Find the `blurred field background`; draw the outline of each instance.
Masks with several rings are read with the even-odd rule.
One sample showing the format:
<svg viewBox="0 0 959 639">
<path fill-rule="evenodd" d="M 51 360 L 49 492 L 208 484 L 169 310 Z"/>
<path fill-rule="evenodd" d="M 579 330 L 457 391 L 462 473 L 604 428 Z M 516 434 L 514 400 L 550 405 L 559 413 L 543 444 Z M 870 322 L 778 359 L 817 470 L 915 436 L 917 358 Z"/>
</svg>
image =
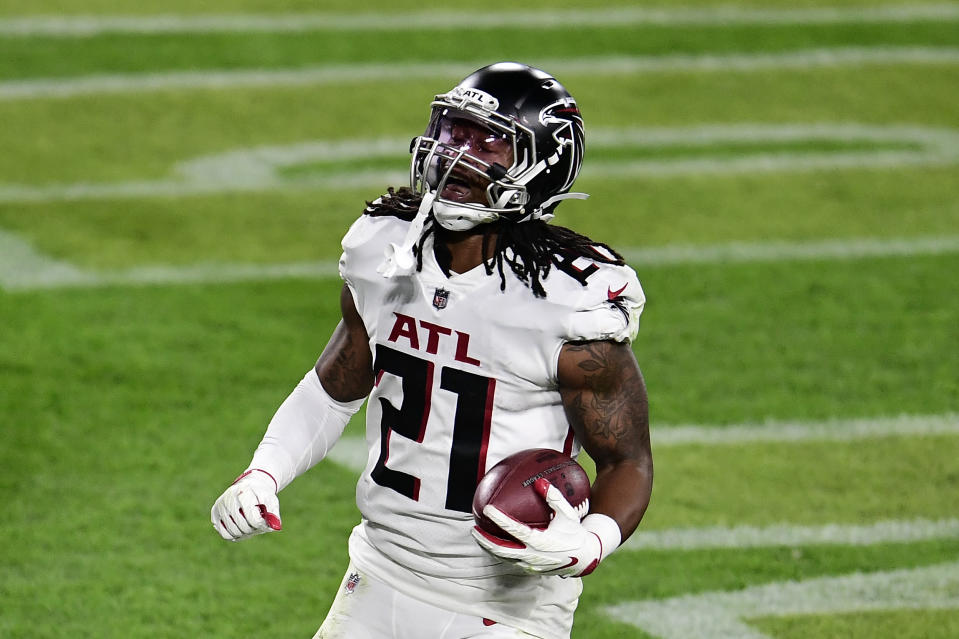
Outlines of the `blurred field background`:
<svg viewBox="0 0 959 639">
<path fill-rule="evenodd" d="M 274 410 L 319 354 L 338 317 L 336 263 L 341 235 L 369 199 L 406 178 L 408 140 L 425 128 L 429 100 L 478 66 L 514 58 L 549 69 L 576 95 L 587 122 L 586 170 L 576 187 L 593 197 L 559 207 L 557 220 L 621 249 L 639 273 L 649 300 L 635 349 L 649 386 L 657 477 L 651 509 L 634 538 L 587 580 L 573 637 L 695 639 L 953 638 L 959 635 L 959 105 L 959 3 L 857 2 L 532 3 L 494 10 L 478 3 L 349 2 L 6 0 L 0 8 L 0 466 L 0 637 L 310 637 L 323 619 L 346 565 L 346 537 L 359 516 L 352 501 L 359 419 L 329 459 L 281 493 L 284 532 L 233 546 L 209 529 L 209 506 L 247 462 Z"/>
</svg>

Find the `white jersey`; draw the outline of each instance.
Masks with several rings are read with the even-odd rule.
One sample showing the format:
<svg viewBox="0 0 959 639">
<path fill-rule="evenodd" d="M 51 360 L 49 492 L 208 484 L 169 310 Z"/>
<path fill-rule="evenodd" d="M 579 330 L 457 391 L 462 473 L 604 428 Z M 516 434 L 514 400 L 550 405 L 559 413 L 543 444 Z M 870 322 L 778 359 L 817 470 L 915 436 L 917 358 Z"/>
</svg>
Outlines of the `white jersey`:
<svg viewBox="0 0 959 639">
<path fill-rule="evenodd" d="M 576 258 L 560 269 L 555 266 L 543 283 L 548 297 L 539 298 L 507 268 L 505 292 L 498 272 L 488 275 L 483 264 L 463 274 L 446 275 L 435 260 L 430 239 L 425 244 L 422 271 L 386 278 L 376 272 L 388 244 L 402 242 L 410 223 L 394 217 L 362 215 L 344 238 L 340 269 L 368 333 L 376 383 L 368 400 L 366 435 L 370 455 L 355 492 L 362 519 L 350 539 L 350 557 L 363 570 L 433 604 L 503 622 L 542 637 L 568 637 L 581 586 L 580 580 L 528 575 L 486 553 L 471 537 L 471 503 L 476 484 L 486 471 L 509 454 L 528 448 L 552 448 L 575 456 L 580 449 L 566 418 L 558 390 L 557 365 L 560 350 L 567 341 L 633 339 L 645 298 L 633 269 Z"/>
</svg>

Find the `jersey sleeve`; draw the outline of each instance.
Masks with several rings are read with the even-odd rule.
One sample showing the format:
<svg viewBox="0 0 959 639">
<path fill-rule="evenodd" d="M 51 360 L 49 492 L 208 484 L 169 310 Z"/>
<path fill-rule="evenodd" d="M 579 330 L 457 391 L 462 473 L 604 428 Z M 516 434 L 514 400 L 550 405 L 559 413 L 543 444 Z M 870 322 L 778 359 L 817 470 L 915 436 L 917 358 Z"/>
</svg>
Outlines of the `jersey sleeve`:
<svg viewBox="0 0 959 639">
<path fill-rule="evenodd" d="M 383 278 L 376 270 L 384 258 L 384 250 L 389 241 L 397 241 L 395 237 L 402 237 L 408 223 L 389 216 L 378 217 L 362 214 L 351 226 L 341 241 L 342 253 L 339 262 L 339 275 L 350 289 L 358 310 L 362 315 L 369 295 L 380 288 Z"/>
<path fill-rule="evenodd" d="M 631 267 L 596 263 L 597 269 L 587 278 L 587 285 L 581 289 L 573 311 L 569 316 L 567 331 L 567 341 L 596 341 L 609 340 L 621 342 L 631 342 L 638 333 L 640 316 L 645 304 L 645 295 L 635 272 Z"/>
<path fill-rule="evenodd" d="M 342 252 L 339 261 L 338 267 L 340 276 L 346 284 L 353 288 L 353 282 L 357 273 L 357 252 L 363 245 L 368 243 L 369 229 L 366 216 L 360 216 L 351 226 L 341 241 Z"/>
</svg>

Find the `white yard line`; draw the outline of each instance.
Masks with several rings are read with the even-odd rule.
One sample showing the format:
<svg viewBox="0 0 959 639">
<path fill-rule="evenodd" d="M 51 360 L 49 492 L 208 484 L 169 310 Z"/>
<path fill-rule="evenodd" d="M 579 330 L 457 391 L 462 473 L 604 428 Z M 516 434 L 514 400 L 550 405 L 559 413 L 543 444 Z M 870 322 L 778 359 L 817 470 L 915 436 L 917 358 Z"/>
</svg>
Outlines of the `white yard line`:
<svg viewBox="0 0 959 639">
<path fill-rule="evenodd" d="M 605 609 L 610 616 L 661 639 L 771 639 L 748 624 L 750 617 L 808 614 L 826 614 L 889 609 L 949 609 L 959 607 L 959 564 L 952 563 L 928 567 L 866 574 L 855 574 L 767 584 L 726 592 L 710 592 L 658 600 L 627 601 Z M 711 527 L 652 530 L 641 528 L 622 547 L 619 553 L 658 550 L 675 551 L 830 545 L 865 546 L 959 538 L 959 518 L 923 519 L 919 518 L 855 524 L 828 523 L 816 526 L 782 523 L 760 526 Z M 654 430 L 654 446 L 692 444 L 710 446 L 763 441 L 785 442 L 847 440 L 890 436 L 959 435 L 959 414 L 840 420 L 821 422 L 723 426 L 666 426 Z M 365 439 L 356 436 L 342 438 L 331 451 L 329 459 L 359 473 L 368 460 Z M 608 560 L 615 563 L 620 555 L 615 555 Z M 625 598 L 635 593 L 623 592 Z"/>
<path fill-rule="evenodd" d="M 458 79 L 487 62 L 446 63 L 350 64 L 297 68 L 190 71 L 100 75 L 18 80 L 0 82 L 0 101 L 35 99 L 61 99 L 92 95 L 177 90 L 311 86 L 389 81 L 401 77 L 405 79 L 437 78 Z M 959 62 L 959 47 L 910 47 L 878 46 L 874 47 L 845 47 L 808 49 L 778 53 L 748 53 L 611 57 L 593 58 L 532 60 L 531 62 L 560 75 L 588 74 L 594 76 L 671 72 L 749 72 L 779 69 L 805 69 L 868 66 L 890 64 L 954 64 Z"/>
<path fill-rule="evenodd" d="M 848 260 L 872 257 L 886 257 L 912 255 L 933 255 L 959 252 L 959 236 L 930 236 L 901 239 L 857 238 L 803 242 L 770 241 L 764 242 L 736 242 L 725 244 L 694 246 L 669 246 L 653 248 L 625 248 L 621 252 L 625 259 L 634 266 L 657 266 L 679 264 L 700 264 L 824 260 Z"/>
<path fill-rule="evenodd" d="M 827 524 L 816 526 L 781 524 L 765 526 L 752 526 L 685 528 L 658 530 L 647 530 L 642 527 L 622 545 L 622 550 L 681 550 L 751 548 L 764 547 L 790 547 L 820 545 L 863 546 L 896 543 L 910 543 L 929 540 L 959 538 L 959 519 L 953 518 L 935 520 L 919 518 L 907 520 L 889 520 L 866 524 Z"/>
<path fill-rule="evenodd" d="M 798 582 L 792 581 L 753 586 L 740 590 L 686 595 L 662 600 L 633 601 L 606 607 L 606 612 L 615 619 L 639 627 L 652 636 L 661 639 L 770 639 L 766 635 L 748 624 L 747 620 L 755 617 L 798 615 L 816 615 L 889 610 L 926 610 L 959 608 L 959 563 L 951 562 L 931 566 L 865 574 L 857 573 L 835 577 L 821 577 Z"/>
<path fill-rule="evenodd" d="M 286 191 L 307 190 L 370 188 L 379 189 L 391 184 L 408 183 L 408 171 L 351 171 L 353 172 L 317 176 L 301 180 L 262 179 L 245 182 L 233 176 L 223 175 L 221 180 L 205 182 L 195 179 L 174 178 L 125 182 L 84 182 L 35 186 L 0 183 L 0 204 L 95 200 L 120 200 L 153 197 L 173 197 L 196 196 L 233 192 L 260 192 L 279 189 Z"/>
<path fill-rule="evenodd" d="M 873 545 L 885 543 L 905 543 L 959 537 L 959 518 L 917 519 L 879 521 L 867 524 L 829 524 L 810 526 L 783 523 L 764 526 L 745 525 L 732 527 L 677 528 L 661 530 L 640 529 L 624 546 L 622 550 L 680 550 L 822 545 Z M 658 426 L 653 431 L 653 449 L 669 446 L 727 446 L 761 442 L 848 441 L 888 437 L 959 436 L 959 414 L 852 419 L 817 422 L 772 422 L 758 425 L 746 424 L 727 426 Z M 330 452 L 329 459 L 357 473 L 367 464 L 368 452 L 365 440 L 357 435 L 342 438 Z"/>
<path fill-rule="evenodd" d="M 774 422 L 728 426 L 672 425 L 654 428 L 652 434 L 653 448 L 692 445 L 718 446 L 750 443 L 820 441 L 851 441 L 884 437 L 937 435 L 959 435 L 959 414 L 946 414 L 935 416 L 905 416 L 874 419 L 833 420 L 821 422 Z"/>
<path fill-rule="evenodd" d="M 590 132 L 593 151 L 609 148 L 697 147 L 705 155 L 691 159 L 654 159 L 623 164 L 592 161 L 584 172 L 584 176 L 662 176 L 683 174 L 805 170 L 809 168 L 955 164 L 959 161 L 959 133 L 951 129 L 911 126 L 879 126 L 851 123 L 829 124 L 740 124 L 655 128 L 597 129 Z M 100 199 L 121 199 L 254 191 L 331 188 L 374 187 L 405 182 L 405 171 L 388 172 L 371 170 L 291 179 L 284 176 L 283 169 L 315 163 L 319 164 L 396 156 L 399 165 L 407 143 L 405 139 L 381 138 L 332 141 L 312 141 L 288 145 L 247 148 L 185 161 L 172 168 L 172 177 L 159 180 L 113 183 L 79 183 L 41 186 L 0 184 L 0 203 L 35 203 Z M 41 254 L 18 235 L 0 230 L 0 285 L 8 290 L 120 284 L 167 284 L 191 282 L 222 282 L 297 277 L 334 277 L 338 271 L 333 261 L 280 264 L 200 264 L 181 266 L 160 265 L 109 271 L 87 270 Z M 621 249 L 632 265 L 646 266 L 692 263 L 723 263 L 822 259 L 854 259 L 873 256 L 930 255 L 959 252 L 959 236 L 901 238 L 853 238 L 804 242 L 765 242 Z M 710 145 L 736 143 L 785 143 L 797 141 L 833 141 L 907 145 L 916 150 L 836 152 L 783 152 L 709 157 Z"/>
<path fill-rule="evenodd" d="M 337 263 L 333 260 L 274 264 L 237 263 L 233 264 L 196 264 L 180 266 L 161 265 L 102 271 L 86 269 L 41 254 L 27 241 L 15 234 L 0 230 L 0 288 L 12 291 L 73 287 L 96 287 L 112 285 L 161 285 L 191 283 L 221 283 L 291 278 L 323 279 L 337 277 Z M 697 263 L 772 262 L 827 259 L 831 260 L 879 257 L 933 255 L 959 252 L 959 236 L 888 239 L 864 238 L 787 243 L 739 243 L 701 246 L 665 247 L 655 249 L 625 248 L 621 253 L 635 267 Z M 747 438 L 778 437 L 785 440 L 795 436 L 788 424 L 781 433 L 772 428 L 737 433 L 731 428 L 728 436 Z M 682 427 L 677 427 L 674 434 L 667 431 L 657 434 L 657 445 L 671 445 L 670 441 L 688 436 Z M 838 431 L 830 434 L 838 440 L 856 437 L 853 433 Z M 697 431 L 693 438 L 707 436 L 708 431 Z M 952 432 L 953 426 L 944 426 L 946 432 Z M 927 430 L 929 425 L 921 425 L 919 431 Z"/>
<path fill-rule="evenodd" d="M 25 291 L 43 289 L 79 287 L 100 287 L 114 285 L 162 285 L 200 283 L 226 283 L 240 281 L 257 281 L 292 278 L 322 279 L 338 277 L 338 267 L 335 261 L 325 261 L 277 264 L 197 264 L 181 266 L 161 265 L 102 271 L 87 269 L 44 255 L 36 250 L 30 243 L 11 233 L 0 230 L 0 288 L 10 291 Z"/>
<path fill-rule="evenodd" d="M 467 23 L 472 30 L 521 26 L 528 30 L 578 26 L 611 27 L 640 25 L 722 27 L 733 25 L 798 25 L 872 23 L 895 23 L 925 21 L 954 21 L 959 19 L 959 7 L 954 4 L 915 5 L 867 7 L 835 7 L 788 9 L 740 8 L 736 7 L 678 8 L 609 7 L 586 10 L 512 11 L 479 12 L 429 11 L 398 13 L 337 14 L 333 13 L 156 15 L 139 16 L 121 15 L 84 15 L 68 16 L 40 15 L 0 19 L 0 36 L 41 36 L 80 37 L 111 33 L 154 34 L 161 33 L 272 32 L 379 30 L 427 30 L 456 29 Z"/>
<path fill-rule="evenodd" d="M 844 168 L 880 168 L 959 164 L 959 131 L 944 128 L 898 125 L 879 126 L 850 123 L 788 124 L 743 123 L 678 127 L 591 128 L 589 140 L 592 155 L 583 170 L 583 178 L 666 177 L 684 175 L 789 172 Z M 201 195 L 225 192 L 247 192 L 273 190 L 377 188 L 407 182 L 406 157 L 408 138 L 377 138 L 334 141 L 317 140 L 286 145 L 245 148 L 183 161 L 172 168 L 172 178 L 112 183 L 73 183 L 38 186 L 0 183 L 0 203 L 20 203 Z M 848 151 L 744 151 L 736 155 L 711 153 L 711 147 L 726 144 L 763 144 L 771 146 L 797 142 L 867 143 L 877 145 L 876 149 Z M 603 160 L 603 149 L 657 149 L 688 146 L 697 153 L 692 157 L 610 161 Z M 337 172 L 336 167 L 346 160 L 375 160 L 387 158 L 398 170 L 353 170 Z M 313 164 L 330 166 L 329 172 L 287 177 L 283 169 Z M 907 148 L 894 150 L 882 146 L 899 145 Z M 673 255 L 682 249 L 669 249 Z M 692 248 L 689 255 L 702 249 Z"/>
<path fill-rule="evenodd" d="M 945 435 L 952 436 L 959 435 L 959 415 L 950 413 L 942 415 L 889 417 L 822 421 L 818 422 L 771 422 L 757 425 L 749 424 L 722 426 L 684 425 L 654 425 L 651 435 L 654 449 L 687 445 L 722 446 L 769 442 L 850 441 L 888 437 L 912 437 Z M 355 471 L 361 470 L 366 463 L 367 451 L 365 440 L 360 437 L 342 437 L 330 454 L 330 458 Z"/>
</svg>

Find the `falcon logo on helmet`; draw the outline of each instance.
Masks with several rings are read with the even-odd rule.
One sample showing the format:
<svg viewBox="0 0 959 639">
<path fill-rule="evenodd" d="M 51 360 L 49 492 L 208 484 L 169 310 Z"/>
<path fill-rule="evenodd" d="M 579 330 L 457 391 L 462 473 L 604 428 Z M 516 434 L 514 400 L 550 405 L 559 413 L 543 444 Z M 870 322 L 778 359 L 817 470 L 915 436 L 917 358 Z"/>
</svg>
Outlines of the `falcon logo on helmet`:
<svg viewBox="0 0 959 639">
<path fill-rule="evenodd" d="M 553 128 L 553 139 L 556 145 L 558 162 L 558 156 L 563 153 L 571 154 L 565 164 L 568 168 L 567 181 L 557 190 L 562 193 L 568 191 L 579 172 L 582 164 L 584 149 L 583 141 L 585 137 L 584 124 L 578 107 L 572 97 L 568 97 L 543 109 L 539 118 L 542 124 Z"/>
<path fill-rule="evenodd" d="M 587 197 L 569 191 L 581 168 L 584 152 L 585 134 L 582 117 L 574 99 L 556 79 L 541 70 L 514 62 L 503 62 L 479 69 L 450 91 L 436 96 L 431 105 L 431 117 L 425 133 L 412 141 L 410 179 L 413 190 L 424 196 L 433 196 L 432 212 L 439 225 L 451 230 L 465 230 L 500 219 L 518 222 L 538 219 L 549 220 L 557 203 L 563 199 Z M 482 157 L 475 144 L 457 142 L 448 132 L 458 124 L 482 133 L 500 144 L 508 144 L 509 166 Z M 481 186 L 485 191 L 485 202 L 467 198 L 462 194 L 476 192 Z"/>
</svg>

